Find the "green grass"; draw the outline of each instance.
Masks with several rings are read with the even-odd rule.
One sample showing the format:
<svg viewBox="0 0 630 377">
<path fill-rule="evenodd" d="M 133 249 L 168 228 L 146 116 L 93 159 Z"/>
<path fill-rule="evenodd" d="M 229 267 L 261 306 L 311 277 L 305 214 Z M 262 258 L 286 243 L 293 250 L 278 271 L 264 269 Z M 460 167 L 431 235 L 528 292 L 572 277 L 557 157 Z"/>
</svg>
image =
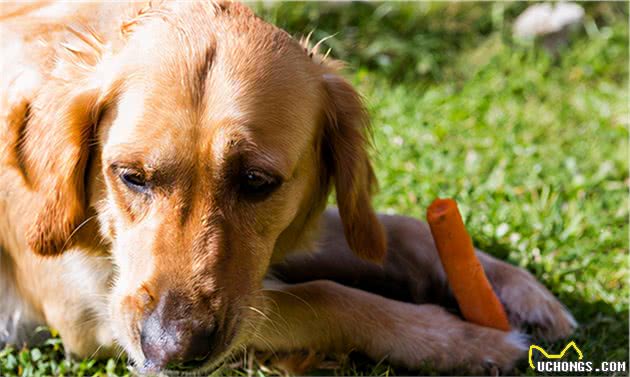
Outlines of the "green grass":
<svg viewBox="0 0 630 377">
<path fill-rule="evenodd" d="M 299 36 L 314 29 L 316 38 L 339 32 L 327 45 L 333 48 L 332 55 L 349 60 L 352 80 L 367 100 L 374 122 L 374 160 L 381 188 L 374 201 L 380 211 L 424 217 L 424 210 L 434 197 L 449 196 L 457 198 L 475 243 L 492 254 L 530 270 L 566 304 L 581 325 L 572 338 L 580 346 L 587 361 L 628 360 L 629 267 L 628 258 L 629 179 L 628 174 L 628 4 L 588 4 L 586 26 L 574 34 L 572 42 L 555 57 L 534 46 L 523 46 L 509 39 L 509 29 L 513 18 L 524 4 L 361 4 L 334 6 L 293 3 L 258 8 L 263 16 Z M 66 361 L 59 339 L 52 339 L 38 348 L 0 350 L 0 374 L 125 374 L 124 360 Z M 354 375 L 395 375 L 395 367 L 355 360 L 345 363 L 336 373 Z M 566 341 L 540 345 L 557 352 Z M 221 374 L 245 374 L 244 368 L 220 370 Z M 534 375 L 524 361 L 515 372 Z M 261 376 L 268 373 L 258 368 L 253 373 Z M 434 373 L 429 367 L 419 372 Z"/>
</svg>

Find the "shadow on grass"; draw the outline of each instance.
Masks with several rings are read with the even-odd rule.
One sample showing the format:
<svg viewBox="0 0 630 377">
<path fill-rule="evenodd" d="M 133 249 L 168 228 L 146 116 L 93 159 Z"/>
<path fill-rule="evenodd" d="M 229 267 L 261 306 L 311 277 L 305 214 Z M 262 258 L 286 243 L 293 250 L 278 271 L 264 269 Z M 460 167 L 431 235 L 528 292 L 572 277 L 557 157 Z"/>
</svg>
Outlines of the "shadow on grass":
<svg viewBox="0 0 630 377">
<path fill-rule="evenodd" d="M 629 319 L 628 302 L 615 305 L 600 299 L 589 300 L 585 292 L 575 292 L 571 293 L 559 292 L 553 285 L 541 279 L 540 271 L 533 271 L 531 267 L 529 271 L 559 299 L 573 315 L 578 323 L 578 328 L 569 338 L 553 342 L 546 342 L 532 337 L 531 341 L 535 344 L 540 346 L 550 354 L 559 353 L 570 341 L 574 341 L 583 353 L 583 361 L 592 361 L 594 370 L 588 373 L 572 372 L 567 374 L 576 375 L 615 375 L 614 373 L 596 372 L 594 368 L 599 368 L 602 362 L 613 361 L 626 362 L 626 372 L 617 375 L 628 375 L 628 369 L 630 365 L 629 344 Z M 487 253 L 499 259 L 508 260 L 511 251 L 510 247 L 499 242 L 480 239 L 475 239 L 475 244 L 480 246 Z M 520 361 L 513 374 L 522 375 L 556 375 L 560 373 L 543 373 L 532 370 L 527 359 Z M 567 356 L 566 360 L 578 360 L 572 354 Z"/>
</svg>

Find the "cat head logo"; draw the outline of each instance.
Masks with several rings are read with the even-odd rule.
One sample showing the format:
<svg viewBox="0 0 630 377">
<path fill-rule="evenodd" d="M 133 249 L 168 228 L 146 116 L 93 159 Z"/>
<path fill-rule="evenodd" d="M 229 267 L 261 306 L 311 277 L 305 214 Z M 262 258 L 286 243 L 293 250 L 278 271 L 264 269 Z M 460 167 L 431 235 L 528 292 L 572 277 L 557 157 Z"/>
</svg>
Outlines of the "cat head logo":
<svg viewBox="0 0 630 377">
<path fill-rule="evenodd" d="M 575 343 L 574 341 L 570 341 L 559 354 L 550 354 L 546 352 L 543 348 L 537 345 L 530 345 L 528 357 L 530 367 L 535 370 L 535 367 L 532 358 L 534 349 L 538 350 L 545 358 L 550 359 L 559 359 L 563 358 L 568 351 L 572 348 L 578 356 L 578 360 L 582 360 L 583 356 L 583 353 Z"/>
</svg>

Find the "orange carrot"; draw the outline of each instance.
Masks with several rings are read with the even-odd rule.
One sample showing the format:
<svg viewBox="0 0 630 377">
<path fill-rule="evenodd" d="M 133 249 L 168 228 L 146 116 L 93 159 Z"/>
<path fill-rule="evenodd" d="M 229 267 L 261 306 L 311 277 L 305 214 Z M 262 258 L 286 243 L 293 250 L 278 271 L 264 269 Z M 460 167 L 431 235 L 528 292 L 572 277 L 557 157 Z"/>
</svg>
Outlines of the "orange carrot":
<svg viewBox="0 0 630 377">
<path fill-rule="evenodd" d="M 445 271 L 449 285 L 459 305 L 461 313 L 466 320 L 481 325 L 509 332 L 510 326 L 505 311 L 493 290 L 475 253 L 471 239 L 465 228 L 456 203 L 453 199 L 436 199 L 429 207 L 427 211 L 427 219 Z"/>
</svg>

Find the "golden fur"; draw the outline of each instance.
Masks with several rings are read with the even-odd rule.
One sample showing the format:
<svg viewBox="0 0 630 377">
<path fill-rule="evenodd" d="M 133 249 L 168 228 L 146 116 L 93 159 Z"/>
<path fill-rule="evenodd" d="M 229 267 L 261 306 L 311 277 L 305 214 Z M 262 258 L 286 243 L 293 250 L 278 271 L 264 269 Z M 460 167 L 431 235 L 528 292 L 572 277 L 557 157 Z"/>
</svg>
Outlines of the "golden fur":
<svg viewBox="0 0 630 377">
<path fill-rule="evenodd" d="M 445 370 L 461 364 L 476 372 L 490 364 L 507 370 L 523 353 L 520 336 L 472 325 L 427 302 L 428 291 L 415 292 L 410 299 L 394 300 L 395 291 L 377 292 L 343 277 L 395 281 L 403 276 L 409 287 L 434 287 L 449 297 L 432 242 L 423 224 L 404 217 L 377 217 L 369 202 L 375 180 L 367 153 L 368 116 L 356 91 L 338 72 L 338 64 L 307 49 L 281 30 L 260 20 L 247 8 L 236 3 L 188 2 L 156 4 L 96 3 L 1 5 L 3 55 L 0 106 L 0 288 L 6 286 L 0 341 L 16 341 L 19 322 L 47 324 L 59 330 L 67 350 L 78 355 L 106 354 L 121 345 L 141 371 L 161 370 L 170 361 L 182 362 L 203 357 L 208 368 L 241 343 L 263 350 L 338 352 L 359 350 L 378 360 L 385 357 L 410 369 L 428 361 Z M 515 325 L 532 325 L 550 339 L 570 334 L 574 323 L 561 304 L 527 273 L 481 254 L 484 264 Z M 331 187 L 335 188 L 339 211 L 321 216 Z M 303 259 L 286 256 L 296 250 L 315 250 L 314 256 Z M 416 265 L 400 262 L 414 258 Z"/>
</svg>

